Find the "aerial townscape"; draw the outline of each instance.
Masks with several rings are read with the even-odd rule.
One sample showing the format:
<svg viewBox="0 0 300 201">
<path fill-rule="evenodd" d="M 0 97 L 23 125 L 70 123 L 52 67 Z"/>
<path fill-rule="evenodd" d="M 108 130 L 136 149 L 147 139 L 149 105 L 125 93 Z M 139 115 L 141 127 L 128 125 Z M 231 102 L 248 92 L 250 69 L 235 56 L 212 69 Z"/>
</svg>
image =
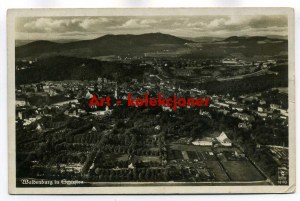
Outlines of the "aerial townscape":
<svg viewBox="0 0 300 201">
<path fill-rule="evenodd" d="M 16 46 L 15 81 L 16 108 L 15 115 L 16 139 L 17 185 L 22 186 L 22 179 L 34 178 L 38 180 L 60 180 L 79 181 L 69 185 L 94 186 L 132 184 L 139 183 L 143 185 L 175 184 L 190 185 L 283 185 L 278 180 L 278 170 L 288 172 L 288 127 L 288 39 L 271 36 L 235 36 L 211 39 L 202 39 L 184 38 L 162 33 L 143 33 L 145 34 L 106 35 L 90 40 L 60 42 L 39 40 Z M 149 94 L 150 98 L 161 94 L 165 97 L 208 97 L 211 101 L 208 107 L 182 107 L 175 110 L 167 106 L 147 107 L 128 107 L 127 102 L 129 92 L 134 99 Z M 89 102 L 93 96 L 111 98 L 112 105 L 89 106 Z"/>
</svg>

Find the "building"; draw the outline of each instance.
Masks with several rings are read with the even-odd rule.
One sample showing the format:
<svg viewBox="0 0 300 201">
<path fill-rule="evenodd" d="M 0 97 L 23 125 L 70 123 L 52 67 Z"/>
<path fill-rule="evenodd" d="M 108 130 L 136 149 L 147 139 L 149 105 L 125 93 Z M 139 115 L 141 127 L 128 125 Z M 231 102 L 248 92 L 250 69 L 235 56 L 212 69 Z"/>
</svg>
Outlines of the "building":
<svg viewBox="0 0 300 201">
<path fill-rule="evenodd" d="M 221 145 L 226 146 L 232 146 L 232 142 L 231 141 L 227 136 L 225 133 L 226 132 L 223 132 L 217 137 L 216 138 Z"/>
<path fill-rule="evenodd" d="M 262 107 L 259 107 L 257 108 L 258 112 L 264 112 L 264 111 Z"/>
<path fill-rule="evenodd" d="M 252 128 L 252 124 L 246 122 L 246 124 L 244 121 L 243 123 L 239 123 L 238 126 L 238 128 L 247 129 L 251 129 Z"/>
<path fill-rule="evenodd" d="M 234 153 L 235 157 L 242 158 L 246 157 L 245 153 L 240 153 L 236 151 Z"/>
<path fill-rule="evenodd" d="M 260 100 L 259 103 L 261 105 L 265 105 L 266 103 L 266 101 L 264 100 Z"/>
<path fill-rule="evenodd" d="M 235 65 L 239 64 L 239 63 L 236 58 L 226 58 L 222 60 L 222 63 L 228 65 Z"/>
<path fill-rule="evenodd" d="M 267 60 L 267 64 L 271 64 L 275 65 L 277 62 L 274 60 Z"/>
<path fill-rule="evenodd" d="M 156 125 L 158 126 L 155 126 L 155 130 L 159 131 L 161 129 L 160 125 Z"/>
<path fill-rule="evenodd" d="M 242 106 L 237 105 L 233 105 L 232 108 L 234 110 L 236 110 L 240 112 L 244 111 L 244 107 Z"/>
<path fill-rule="evenodd" d="M 99 110 L 91 112 L 91 114 L 98 116 L 103 116 L 104 115 L 111 114 L 112 110 L 108 108 L 110 107 L 106 106 L 105 109 L 106 110 Z"/>
<path fill-rule="evenodd" d="M 211 119 L 212 118 L 211 114 L 207 111 L 200 110 L 199 113 L 199 115 L 204 116 L 205 116 Z"/>
<path fill-rule="evenodd" d="M 267 117 L 269 115 L 267 113 L 263 112 L 257 112 L 255 113 L 261 117 Z"/>
<path fill-rule="evenodd" d="M 224 109 L 218 109 L 217 111 L 224 114 L 225 115 L 226 115 L 231 111 Z"/>
<path fill-rule="evenodd" d="M 39 133 L 40 132 L 43 130 L 43 126 L 42 125 L 38 123 L 36 129 Z"/>
<path fill-rule="evenodd" d="M 281 115 L 286 116 L 287 118 L 288 115 L 288 111 L 283 109 L 277 109 L 280 111 Z"/>
<path fill-rule="evenodd" d="M 226 103 L 218 102 L 215 103 L 215 104 L 221 107 L 224 107 L 229 108 L 230 105 Z"/>
<path fill-rule="evenodd" d="M 237 113 L 233 113 L 232 116 L 233 117 L 241 119 L 239 120 L 248 121 L 252 121 L 255 119 L 253 117 L 249 115 L 244 113 L 240 113 L 236 112 Z"/>
<path fill-rule="evenodd" d="M 237 105 L 237 102 L 235 101 L 229 100 L 225 100 L 225 103 L 232 105 Z"/>
<path fill-rule="evenodd" d="M 23 99 L 16 99 L 16 107 L 22 107 L 26 105 L 26 101 Z"/>
<path fill-rule="evenodd" d="M 93 96 L 88 90 L 85 96 L 86 99 L 91 99 Z"/>
<path fill-rule="evenodd" d="M 172 112 L 172 108 L 167 106 L 162 106 L 163 111 L 168 111 Z"/>
<path fill-rule="evenodd" d="M 204 146 L 212 146 L 213 144 L 213 139 L 209 137 L 204 137 L 206 138 L 198 139 L 192 142 L 193 145 Z"/>
<path fill-rule="evenodd" d="M 280 109 L 281 107 L 279 105 L 275 104 L 270 104 L 270 108 L 273 109 Z"/>
</svg>

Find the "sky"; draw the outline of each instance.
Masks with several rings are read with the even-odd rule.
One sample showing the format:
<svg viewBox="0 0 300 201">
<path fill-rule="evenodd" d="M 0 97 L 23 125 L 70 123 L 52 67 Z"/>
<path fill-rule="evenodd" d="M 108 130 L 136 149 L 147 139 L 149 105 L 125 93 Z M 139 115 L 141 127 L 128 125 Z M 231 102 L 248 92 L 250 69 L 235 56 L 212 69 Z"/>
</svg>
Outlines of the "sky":
<svg viewBox="0 0 300 201">
<path fill-rule="evenodd" d="M 133 34 L 154 33 L 159 32 L 180 37 L 218 37 L 241 36 L 261 36 L 274 35 L 287 36 L 287 17 L 282 15 L 228 15 L 216 16 L 209 15 L 205 16 L 145 16 L 99 16 L 95 17 L 91 16 L 77 17 L 17 17 L 15 26 L 16 34 L 15 36 L 17 40 L 83 40 L 96 38 L 108 34 Z"/>
</svg>

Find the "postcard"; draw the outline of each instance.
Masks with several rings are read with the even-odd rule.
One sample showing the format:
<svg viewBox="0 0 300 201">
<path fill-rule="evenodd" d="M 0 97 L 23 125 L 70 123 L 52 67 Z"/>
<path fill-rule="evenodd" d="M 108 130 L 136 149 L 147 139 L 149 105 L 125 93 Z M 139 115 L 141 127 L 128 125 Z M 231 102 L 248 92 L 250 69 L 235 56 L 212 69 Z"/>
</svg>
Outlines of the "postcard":
<svg viewBox="0 0 300 201">
<path fill-rule="evenodd" d="M 244 193 L 291 193 L 295 191 L 295 117 L 294 72 L 295 68 L 294 49 L 294 12 L 292 8 L 112 8 L 108 9 L 12 9 L 7 11 L 8 86 L 9 194 L 211 194 Z"/>
</svg>

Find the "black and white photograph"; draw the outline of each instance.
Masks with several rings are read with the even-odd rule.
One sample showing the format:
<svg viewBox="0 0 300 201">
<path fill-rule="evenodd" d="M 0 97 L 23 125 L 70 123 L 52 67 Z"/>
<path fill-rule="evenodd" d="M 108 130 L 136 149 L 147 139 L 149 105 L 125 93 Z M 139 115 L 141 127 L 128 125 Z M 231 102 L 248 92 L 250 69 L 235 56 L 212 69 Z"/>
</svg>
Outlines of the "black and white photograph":
<svg viewBox="0 0 300 201">
<path fill-rule="evenodd" d="M 29 194 L 56 192 L 65 193 L 71 187 L 73 193 L 95 193 L 103 194 L 102 188 L 107 187 L 115 189 L 112 193 L 134 194 L 147 193 L 208 193 L 212 192 L 257 193 L 273 192 L 278 193 L 293 192 L 295 183 L 294 99 L 293 10 L 286 8 L 233 8 L 227 9 L 118 9 L 12 10 L 8 11 L 9 47 L 9 132 L 10 192 Z"/>
</svg>

